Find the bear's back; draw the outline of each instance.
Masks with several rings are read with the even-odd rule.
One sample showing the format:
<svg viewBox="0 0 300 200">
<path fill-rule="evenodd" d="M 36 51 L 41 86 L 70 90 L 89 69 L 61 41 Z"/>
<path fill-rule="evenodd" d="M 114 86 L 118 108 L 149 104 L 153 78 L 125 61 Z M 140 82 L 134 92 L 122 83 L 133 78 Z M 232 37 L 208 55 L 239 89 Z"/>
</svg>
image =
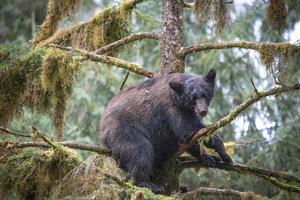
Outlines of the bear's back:
<svg viewBox="0 0 300 200">
<path fill-rule="evenodd" d="M 128 128 L 135 129 L 130 131 L 140 130 L 138 134 L 143 134 L 151 140 L 152 135 L 168 129 L 166 119 L 169 110 L 172 105 L 171 90 L 168 83 L 171 79 L 180 78 L 187 75 L 176 73 L 149 79 L 129 87 L 121 91 L 121 92 L 111 99 L 103 113 L 101 118 L 100 141 L 103 144 L 108 148 L 107 139 L 110 138 L 113 140 L 121 134 L 125 134 L 126 130 L 119 130 Z"/>
</svg>

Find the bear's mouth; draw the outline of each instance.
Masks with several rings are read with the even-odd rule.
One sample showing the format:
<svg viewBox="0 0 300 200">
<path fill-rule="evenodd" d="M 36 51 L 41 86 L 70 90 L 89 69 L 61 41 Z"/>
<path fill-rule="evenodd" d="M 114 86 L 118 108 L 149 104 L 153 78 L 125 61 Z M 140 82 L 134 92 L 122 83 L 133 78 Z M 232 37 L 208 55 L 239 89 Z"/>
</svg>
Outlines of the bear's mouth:
<svg viewBox="0 0 300 200">
<path fill-rule="evenodd" d="M 199 116 L 201 117 L 205 117 L 207 115 L 207 111 L 203 110 L 202 111 L 200 110 L 195 106 L 194 108 L 194 112 Z"/>
</svg>

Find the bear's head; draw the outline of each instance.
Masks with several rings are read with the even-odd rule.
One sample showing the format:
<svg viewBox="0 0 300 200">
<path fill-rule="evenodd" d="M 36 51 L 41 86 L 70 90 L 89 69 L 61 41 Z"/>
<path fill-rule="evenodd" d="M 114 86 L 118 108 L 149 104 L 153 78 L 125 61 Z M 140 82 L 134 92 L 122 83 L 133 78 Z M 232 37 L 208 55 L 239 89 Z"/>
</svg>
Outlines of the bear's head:
<svg viewBox="0 0 300 200">
<path fill-rule="evenodd" d="M 174 95 L 176 103 L 179 107 L 183 109 L 187 109 L 193 112 L 195 112 L 202 117 L 206 116 L 208 109 L 208 107 L 214 95 L 214 89 L 216 73 L 215 69 L 211 69 L 206 76 L 198 76 L 182 75 L 183 77 L 179 80 L 171 80 L 169 83 L 170 88 L 174 91 Z"/>
</svg>

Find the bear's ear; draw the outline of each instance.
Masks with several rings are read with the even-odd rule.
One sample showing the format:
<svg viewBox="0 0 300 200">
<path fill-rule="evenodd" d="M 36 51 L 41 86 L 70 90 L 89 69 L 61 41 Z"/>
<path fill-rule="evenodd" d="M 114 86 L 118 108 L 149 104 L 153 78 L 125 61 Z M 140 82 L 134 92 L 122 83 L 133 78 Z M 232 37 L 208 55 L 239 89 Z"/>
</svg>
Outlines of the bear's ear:
<svg viewBox="0 0 300 200">
<path fill-rule="evenodd" d="M 171 81 L 170 83 L 169 81 L 169 84 L 170 88 L 179 93 L 183 93 L 184 89 L 184 87 L 182 83 L 178 82 Z"/>
<path fill-rule="evenodd" d="M 211 83 L 215 83 L 214 82 L 216 76 L 216 72 L 215 69 L 210 69 L 210 70 L 205 77 L 206 80 Z"/>
</svg>

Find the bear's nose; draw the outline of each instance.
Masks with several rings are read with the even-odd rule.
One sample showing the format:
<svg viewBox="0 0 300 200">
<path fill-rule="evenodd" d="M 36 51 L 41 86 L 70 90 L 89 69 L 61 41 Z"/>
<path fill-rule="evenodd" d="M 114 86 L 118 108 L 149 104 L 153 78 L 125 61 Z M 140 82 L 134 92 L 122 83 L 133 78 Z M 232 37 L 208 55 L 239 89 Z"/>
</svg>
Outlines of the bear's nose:
<svg viewBox="0 0 300 200">
<path fill-rule="evenodd" d="M 207 111 L 205 110 L 201 111 L 199 114 L 201 115 L 199 116 L 205 117 L 207 115 Z"/>
</svg>

